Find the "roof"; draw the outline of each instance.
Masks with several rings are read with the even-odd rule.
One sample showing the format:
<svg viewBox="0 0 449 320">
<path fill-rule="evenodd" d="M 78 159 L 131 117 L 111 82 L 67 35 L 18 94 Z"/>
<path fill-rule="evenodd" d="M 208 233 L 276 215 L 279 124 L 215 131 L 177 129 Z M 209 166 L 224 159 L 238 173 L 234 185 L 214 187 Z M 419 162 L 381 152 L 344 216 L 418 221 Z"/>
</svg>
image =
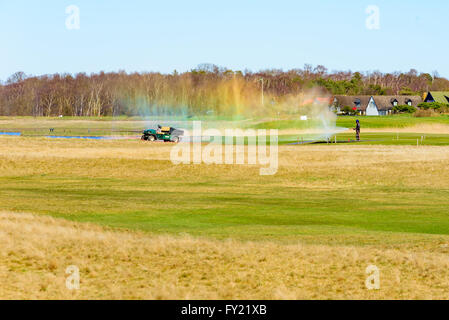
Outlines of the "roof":
<svg viewBox="0 0 449 320">
<path fill-rule="evenodd" d="M 338 95 L 340 96 L 334 96 L 337 101 L 337 106 L 342 107 L 343 107 L 347 106 L 352 108 L 356 106 L 356 101 L 360 99 L 360 106 L 359 110 L 365 110 L 370 100 L 371 96 L 342 96 Z"/>
<path fill-rule="evenodd" d="M 351 108 L 356 106 L 357 99 L 360 100 L 360 107 L 358 107 L 358 110 L 365 111 L 371 98 L 373 98 L 377 106 L 378 110 L 391 110 L 394 106 L 394 101 L 397 101 L 397 105 L 407 105 L 410 100 L 413 106 L 415 107 L 422 102 L 422 98 L 419 96 L 334 96 L 337 101 L 337 105 L 341 107 L 349 106 Z"/>
<path fill-rule="evenodd" d="M 449 102 L 449 91 L 432 91 L 428 93 L 433 97 L 433 98 L 435 102 L 448 104 Z M 427 96 L 426 99 L 428 96 L 427 94 Z"/>
<path fill-rule="evenodd" d="M 422 102 L 422 98 L 419 96 L 374 96 L 374 99 L 379 110 L 389 110 L 393 108 L 394 107 L 394 103 L 395 99 L 398 103 L 398 105 L 407 105 L 409 101 L 411 101 L 411 105 L 415 107 L 416 107 Z"/>
<path fill-rule="evenodd" d="M 301 102 L 301 106 L 315 104 L 313 103 L 324 104 L 332 104 L 333 99 L 331 99 L 333 98 L 328 96 L 326 97 L 321 97 L 309 98 Z"/>
</svg>

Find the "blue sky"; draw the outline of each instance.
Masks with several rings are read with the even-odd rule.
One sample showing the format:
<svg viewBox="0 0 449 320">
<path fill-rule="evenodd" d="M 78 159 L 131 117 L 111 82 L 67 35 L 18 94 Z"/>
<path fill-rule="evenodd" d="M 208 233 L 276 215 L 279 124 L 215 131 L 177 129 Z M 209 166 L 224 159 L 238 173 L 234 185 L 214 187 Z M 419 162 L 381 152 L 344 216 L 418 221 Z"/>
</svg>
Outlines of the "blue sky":
<svg viewBox="0 0 449 320">
<path fill-rule="evenodd" d="M 4 80 L 14 72 L 19 71 L 35 75 L 67 72 L 71 73 L 125 70 L 129 72 L 138 71 L 158 71 L 166 73 L 189 70 L 201 63 L 212 63 L 238 70 L 249 69 L 255 71 L 268 68 L 290 69 L 303 67 L 305 63 L 316 65 L 323 64 L 330 70 L 349 70 L 358 71 L 379 70 L 383 72 L 406 71 L 414 68 L 422 72 L 438 71 L 440 75 L 449 77 L 449 43 L 446 36 L 449 29 L 449 1 L 445 0 L 368 0 L 275 0 L 268 1 L 262 0 L 188 0 L 141 1 L 133 0 L 58 0 L 22 1 L 0 0 L 0 79 Z M 70 30 L 66 29 L 66 8 L 70 4 L 80 8 L 80 30 Z M 380 30 L 369 30 L 365 23 L 368 15 L 365 11 L 368 5 L 377 5 L 380 11 Z"/>
</svg>

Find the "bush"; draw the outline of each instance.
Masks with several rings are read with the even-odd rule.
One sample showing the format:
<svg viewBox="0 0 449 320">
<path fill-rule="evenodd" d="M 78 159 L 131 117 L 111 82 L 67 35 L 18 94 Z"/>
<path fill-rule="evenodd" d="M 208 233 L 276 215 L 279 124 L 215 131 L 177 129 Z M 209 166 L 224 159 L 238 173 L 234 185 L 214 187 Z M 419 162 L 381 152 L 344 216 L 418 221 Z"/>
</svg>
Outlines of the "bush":
<svg viewBox="0 0 449 320">
<path fill-rule="evenodd" d="M 355 115 L 357 114 L 357 110 L 355 110 L 349 106 L 344 106 L 342 110 L 344 114 L 349 115 Z"/>
<path fill-rule="evenodd" d="M 399 106 L 395 106 L 393 109 L 394 112 L 397 113 L 414 113 L 418 110 L 415 107 L 407 105 L 401 105 Z"/>
<path fill-rule="evenodd" d="M 423 102 L 418 105 L 419 108 L 424 110 L 428 110 L 430 109 L 436 111 L 443 111 L 449 107 L 449 105 L 436 102 L 433 102 L 429 103 Z"/>
</svg>

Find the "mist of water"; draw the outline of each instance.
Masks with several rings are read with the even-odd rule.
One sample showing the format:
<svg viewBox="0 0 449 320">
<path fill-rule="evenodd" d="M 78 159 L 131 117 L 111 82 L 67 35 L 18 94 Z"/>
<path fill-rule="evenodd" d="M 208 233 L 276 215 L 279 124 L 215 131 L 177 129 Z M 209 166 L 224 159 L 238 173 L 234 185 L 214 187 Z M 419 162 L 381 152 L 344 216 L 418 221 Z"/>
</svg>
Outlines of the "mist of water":
<svg viewBox="0 0 449 320">
<path fill-rule="evenodd" d="M 140 116 L 144 119 L 146 128 L 155 128 L 159 125 L 170 126 L 182 129 L 191 129 L 191 121 L 196 120 L 201 120 L 204 129 L 211 128 L 245 128 L 257 122 L 280 120 L 299 120 L 301 115 L 306 115 L 308 120 L 305 124 L 306 128 L 314 131 L 313 140 L 328 140 L 334 135 L 346 129 L 336 127 L 336 114 L 329 109 L 331 97 L 317 89 L 306 90 L 301 92 L 280 97 L 274 96 L 264 91 L 264 99 L 262 99 L 262 93 L 256 84 L 249 84 L 239 79 L 235 78 L 212 85 L 207 85 L 199 95 L 198 88 L 193 88 L 191 84 L 185 84 L 181 95 L 166 87 L 162 93 L 155 97 L 151 97 L 145 93 L 138 94 L 125 101 L 125 105 L 132 105 L 132 109 L 137 109 Z M 296 129 L 305 129 L 301 122 L 301 128 Z M 188 91 L 194 90 L 195 94 Z"/>
</svg>

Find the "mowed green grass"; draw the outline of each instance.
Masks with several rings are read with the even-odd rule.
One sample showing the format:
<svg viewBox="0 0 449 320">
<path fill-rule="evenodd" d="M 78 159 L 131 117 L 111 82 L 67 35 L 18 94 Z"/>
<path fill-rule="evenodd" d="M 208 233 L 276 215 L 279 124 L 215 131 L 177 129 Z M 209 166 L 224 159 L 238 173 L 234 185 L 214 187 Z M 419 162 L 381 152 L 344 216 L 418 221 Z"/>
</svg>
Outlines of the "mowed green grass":
<svg viewBox="0 0 449 320">
<path fill-rule="evenodd" d="M 186 183 L 176 179 L 168 179 L 147 181 L 128 179 L 83 179 L 72 177 L 45 176 L 37 178 L 2 178 L 0 196 L 2 210 L 48 214 L 76 221 L 92 222 L 113 227 L 136 229 L 158 233 L 188 234 L 221 238 L 236 238 L 252 240 L 270 239 L 293 240 L 303 236 L 326 236 L 375 232 L 394 232 L 436 234 L 449 234 L 448 189 L 439 190 L 404 187 L 400 188 L 362 187 L 355 190 L 310 190 L 303 188 L 276 187 L 260 185 L 257 191 L 240 187 L 245 181 L 233 181 L 226 193 L 213 182 Z"/>
<path fill-rule="evenodd" d="M 357 142 L 363 145 L 401 145 L 430 146 L 432 145 L 437 146 L 445 146 L 449 145 L 449 134 L 433 134 L 411 133 L 406 133 L 402 132 L 398 133 L 390 132 L 392 133 L 372 132 L 362 133 L 361 136 L 361 142 Z M 337 141 L 346 142 L 347 140 L 351 141 L 355 140 L 355 133 L 346 133 L 342 134 L 337 134 Z"/>
<path fill-rule="evenodd" d="M 438 124 L 449 125 L 449 115 L 443 115 L 432 117 L 417 117 L 407 114 L 401 114 L 403 115 L 380 116 L 338 116 L 336 122 L 336 127 L 347 128 L 353 128 L 357 119 L 361 120 L 362 128 L 405 128 L 420 125 L 427 125 Z M 322 122 L 319 120 L 314 120 L 302 121 L 298 119 L 261 121 L 255 124 L 251 124 L 250 127 L 260 129 L 309 129 L 322 126 Z"/>
<path fill-rule="evenodd" d="M 140 230 L 160 234 L 185 234 L 223 239 L 295 241 L 299 239 L 320 243 L 344 242 L 354 244 L 396 241 L 409 241 L 408 235 L 449 235 L 449 183 L 447 147 L 434 147 L 424 146 L 420 149 L 408 146 L 374 146 L 352 145 L 280 147 L 280 161 L 278 173 L 273 176 L 259 176 L 259 167 L 243 166 L 173 165 L 166 156 L 169 147 L 163 144 L 150 145 L 135 141 L 53 141 L 31 138 L 0 138 L 3 146 L 0 150 L 0 210 L 45 214 L 77 221 L 90 222 L 112 227 Z M 99 150 L 103 153 L 95 156 L 88 155 Z M 145 154 L 141 159 L 136 154 Z"/>
<path fill-rule="evenodd" d="M 331 137 L 330 142 L 335 144 L 335 138 L 337 139 L 337 143 L 356 143 L 362 145 L 402 145 L 425 146 L 449 146 L 449 134 L 426 134 L 422 133 L 392 132 L 361 132 L 361 141 L 356 142 L 355 132 L 346 132 L 335 135 Z M 306 141 L 311 141 L 308 143 L 321 142 L 325 142 L 325 137 L 314 134 L 299 134 L 295 135 L 283 135 L 279 136 L 279 144 L 288 144 Z"/>
<path fill-rule="evenodd" d="M 411 127 L 424 124 L 442 124 L 449 125 L 449 115 L 441 115 L 433 117 L 415 117 L 409 114 L 400 114 L 402 115 L 379 116 L 339 116 L 337 119 L 337 126 L 340 127 L 350 128 L 354 127 L 355 122 L 358 118 L 363 124 L 363 128 L 402 128 Z"/>
</svg>

